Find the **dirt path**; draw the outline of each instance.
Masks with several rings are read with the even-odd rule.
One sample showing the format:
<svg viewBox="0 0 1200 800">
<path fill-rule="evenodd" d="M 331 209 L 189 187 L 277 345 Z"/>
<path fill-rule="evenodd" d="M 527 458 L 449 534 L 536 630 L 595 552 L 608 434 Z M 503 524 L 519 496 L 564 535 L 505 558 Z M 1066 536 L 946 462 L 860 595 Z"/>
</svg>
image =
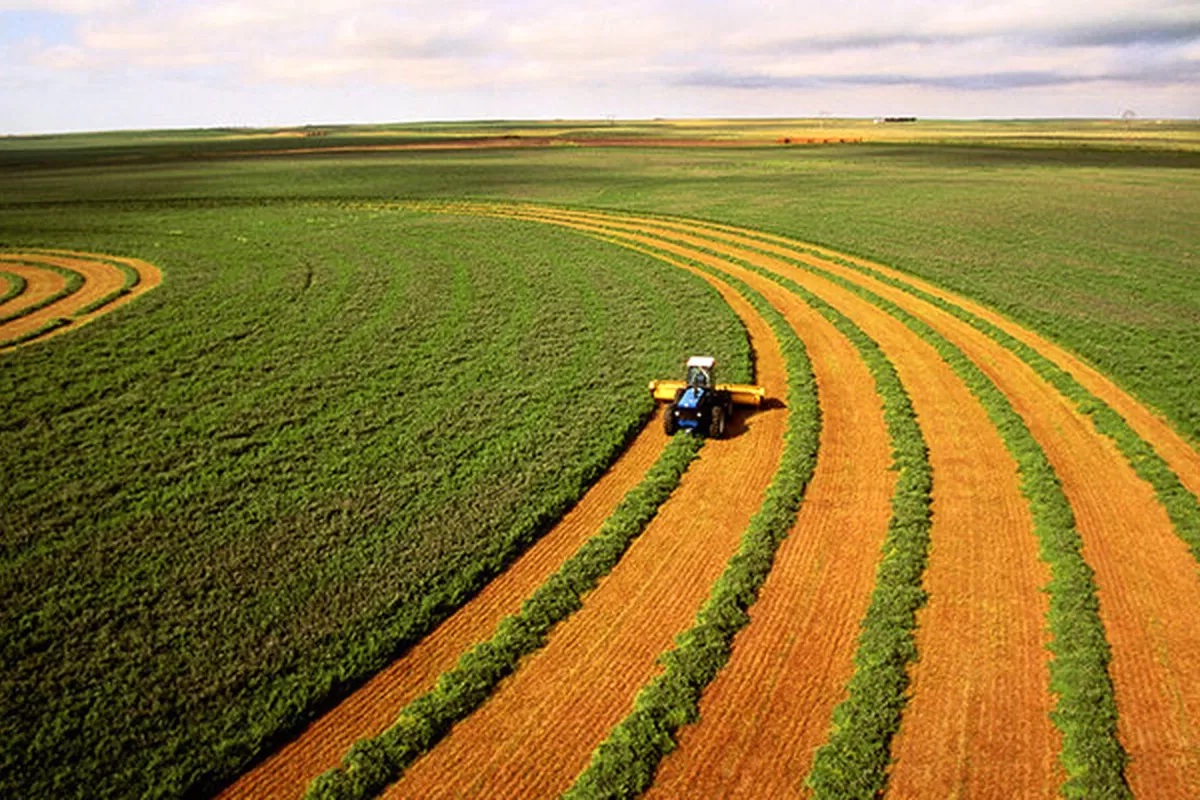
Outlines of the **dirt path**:
<svg viewBox="0 0 1200 800">
<path fill-rule="evenodd" d="M 654 659 L 669 646 L 674 635 L 686 628 L 736 546 L 778 464 L 787 417 L 786 408 L 771 407 L 737 419 L 732 438 L 709 442 L 674 494 L 615 569 L 586 600 L 583 608 L 553 631 L 546 647 L 530 657 L 481 709 L 456 726 L 440 744 L 410 767 L 403 778 L 386 792 L 387 797 L 495 797 L 550 796 L 566 789 L 587 763 L 592 749 L 630 709 L 635 692 L 658 670 Z M 775 399 L 786 396 L 785 365 L 773 333 L 747 302 L 723 284 L 712 282 L 747 325 L 756 357 L 758 379 Z"/>
<path fill-rule="evenodd" d="M 78 290 L 49 305 L 0 326 L 0 342 L 14 339 L 37 330 L 55 319 L 70 318 L 70 324 L 52 330 L 34 340 L 39 341 L 72 330 L 130 301 L 159 285 L 162 279 L 161 271 L 155 266 L 137 259 L 111 257 L 92 253 L 60 251 L 40 251 L 30 254 L 0 253 L 0 265 L 7 271 L 17 272 L 30 281 L 31 276 L 10 261 L 34 262 L 71 269 L 84 277 L 84 283 Z M 111 262 L 119 262 L 137 271 L 139 282 L 126 294 L 85 315 L 78 313 L 88 305 L 120 289 L 125 284 L 125 274 Z M 44 298 L 66 287 L 66 280 L 58 272 L 33 267 L 31 271 L 39 273 L 39 298 Z M 14 306 L 16 298 L 3 306 L 6 314 L 32 304 L 34 300 L 20 306 Z M 31 282 L 20 299 L 35 291 Z M 45 292 L 47 285 L 58 286 L 54 291 Z"/>
<path fill-rule="evenodd" d="M 720 242 L 659 227 L 650 219 L 635 226 L 788 276 L 839 309 L 876 340 L 894 365 L 911 398 L 928 443 L 934 475 L 932 545 L 925 581 L 930 603 L 919 613 L 917 643 L 921 659 L 913 670 L 913 697 L 901 731 L 926 723 L 935 730 L 920 739 L 926 750 L 908 754 L 896 772 L 896 796 L 985 796 L 1003 789 L 1010 797 L 1055 795 L 1059 782 L 1054 766 L 1059 739 L 1048 717 L 1051 706 L 1044 620 L 1049 604 L 1040 589 L 1050 577 L 1039 559 L 1026 502 L 1020 493 L 1016 465 L 983 409 L 935 350 L 885 312 L 828 281 L 774 259 Z M 789 774 L 793 792 L 811 764 L 812 751 L 823 742 L 830 718 L 827 712 L 815 737 L 786 743 L 805 768 Z M 795 717 L 777 726 L 786 736 L 797 740 L 804 726 Z M 906 765 L 921 770 L 910 782 L 902 774 Z M 664 777 L 673 770 L 674 755 L 663 762 Z M 780 746 L 767 739 L 768 750 L 779 756 Z M 814 680 L 811 675 L 797 676 L 792 681 Z"/>
</svg>

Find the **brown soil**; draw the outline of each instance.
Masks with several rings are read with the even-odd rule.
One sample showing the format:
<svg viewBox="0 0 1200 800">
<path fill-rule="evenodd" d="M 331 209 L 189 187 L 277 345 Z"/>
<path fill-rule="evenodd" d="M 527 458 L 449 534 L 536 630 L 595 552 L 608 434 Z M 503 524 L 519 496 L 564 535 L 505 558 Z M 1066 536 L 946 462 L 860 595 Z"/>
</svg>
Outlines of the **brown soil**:
<svg viewBox="0 0 1200 800">
<path fill-rule="evenodd" d="M 647 219 L 637 227 L 787 275 L 848 315 L 886 351 L 909 393 L 927 439 L 935 477 L 932 545 L 925 581 L 930 603 L 919 613 L 917 643 L 921 659 L 912 672 L 914 692 L 894 751 L 900 760 L 891 785 L 898 796 L 988 795 L 1001 787 L 1010 797 L 1055 795 L 1059 783 L 1054 764 L 1059 739 L 1048 718 L 1051 703 L 1043 626 L 1048 603 L 1039 589 L 1049 580 L 1048 570 L 1040 563 L 1025 500 L 1020 494 L 1016 466 L 983 409 L 934 349 L 885 312 L 823 279 L 772 258 L 663 227 Z M 830 703 L 841 699 L 842 680 L 831 698 L 821 699 L 821 718 L 794 717 L 769 723 L 770 734 L 743 746 L 766 749 L 752 754 L 743 774 L 731 774 L 711 765 L 704 767 L 734 790 L 758 785 L 754 768 L 780 772 L 781 790 L 796 791 L 828 729 Z M 813 665 L 830 654 L 812 652 L 809 663 L 793 667 L 809 674 L 790 677 L 802 695 L 815 682 Z M 680 775 L 678 786 L 667 784 L 667 791 L 709 789 L 705 774 Z M 727 742 L 723 725 L 714 725 L 705 747 L 714 752 Z M 663 776 L 674 774 L 674 755 L 663 762 Z M 906 749 L 905 742 L 919 743 L 919 753 Z M 736 707 L 723 711 L 729 717 L 742 712 Z M 751 273 L 738 271 L 738 277 L 751 281 Z M 790 767 L 776 761 L 792 759 Z"/>
<path fill-rule="evenodd" d="M 295 739 L 224 791 L 220 798 L 294 798 L 302 796 L 311 779 L 337 765 L 355 741 L 377 734 L 394 722 L 402 707 L 433 687 L 439 674 L 454 666 L 461 653 L 490 636 L 501 619 L 520 610 L 520 604 L 593 534 L 631 488 L 639 483 L 667 441 L 657 414 L 622 454 L 567 515 L 507 569 L 476 596 L 395 662 L 312 724 Z"/>
<path fill-rule="evenodd" d="M 732 438 L 709 442 L 672 497 L 614 570 L 586 600 L 583 608 L 553 631 L 546 647 L 530 657 L 481 709 L 453 728 L 449 735 L 387 791 L 389 797 L 481 796 L 486 797 L 550 796 L 566 789 L 587 763 L 592 749 L 630 709 L 636 692 L 659 670 L 654 660 L 688 624 L 735 549 L 778 464 L 788 412 L 782 406 L 765 407 L 736 421 Z M 758 379 L 774 399 L 786 395 L 785 365 L 772 331 L 744 300 L 722 283 L 711 281 L 745 322 L 756 356 Z"/>
<path fill-rule="evenodd" d="M 162 283 L 161 271 L 153 265 L 137 259 L 119 258 L 91 253 L 43 250 L 28 254 L 0 254 L 0 266 L 9 271 L 18 271 L 9 261 L 18 260 L 64 267 L 80 273 L 84 278 L 84 285 L 75 292 L 48 306 L 0 326 L 0 342 L 10 340 L 35 330 L 57 318 L 71 318 L 71 324 L 53 330 L 22 345 L 38 342 L 74 329 L 132 300 Z M 139 274 L 139 283 L 127 294 L 85 315 L 73 316 L 80 309 L 118 289 L 124 284 L 124 274 L 113 265 L 101 259 L 120 262 L 135 269 Z M 56 280 L 57 291 L 65 287 L 66 282 L 58 273 L 34 268 L 42 276 L 40 280 L 45 284 L 47 275 Z M 5 303 L 5 314 L 18 308 Z M 13 348 L 0 348 L 3 352 Z M 44 297 L 53 292 L 38 295 Z"/>
</svg>

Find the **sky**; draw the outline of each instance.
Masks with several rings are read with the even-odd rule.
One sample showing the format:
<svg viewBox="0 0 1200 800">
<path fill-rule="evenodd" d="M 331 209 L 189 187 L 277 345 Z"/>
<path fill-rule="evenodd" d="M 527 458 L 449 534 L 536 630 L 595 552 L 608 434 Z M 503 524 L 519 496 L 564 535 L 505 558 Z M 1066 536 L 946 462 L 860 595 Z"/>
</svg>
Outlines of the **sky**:
<svg viewBox="0 0 1200 800">
<path fill-rule="evenodd" d="M 1128 110 L 1143 118 L 1200 118 L 1200 0 L 605 0 L 495 0 L 485 3 L 462 0 L 0 0 L 0 134 L 93 130 L 498 119 L 631 119 L 702 117 L 849 117 L 914 116 L 935 118 L 1118 117 Z"/>
</svg>

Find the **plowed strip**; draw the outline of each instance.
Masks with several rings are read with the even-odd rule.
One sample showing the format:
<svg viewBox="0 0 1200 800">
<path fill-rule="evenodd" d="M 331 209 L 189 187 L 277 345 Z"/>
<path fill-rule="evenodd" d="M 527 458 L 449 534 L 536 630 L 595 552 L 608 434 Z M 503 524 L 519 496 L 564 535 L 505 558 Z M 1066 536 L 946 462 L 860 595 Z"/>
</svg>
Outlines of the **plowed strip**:
<svg viewBox="0 0 1200 800">
<path fill-rule="evenodd" d="M 401 708 L 417 696 L 433 688 L 439 674 L 453 667 L 461 653 L 490 636 L 501 619 L 520 610 L 521 603 L 596 531 L 628 491 L 640 481 L 666 444 L 659 413 L 655 415 L 618 459 L 566 516 L 513 564 L 488 584 L 481 592 L 395 662 L 304 730 L 300 735 L 220 794 L 220 798 L 286 798 L 302 796 L 310 780 L 336 765 L 354 742 L 380 733 L 394 722 Z"/>
<path fill-rule="evenodd" d="M 784 274 L 838 308 L 880 344 L 905 383 L 928 443 L 934 475 L 932 545 L 925 579 L 930 603 L 920 614 L 917 641 L 920 660 L 913 671 L 914 700 L 906 713 L 901 735 L 918 713 L 939 727 L 921 757 L 923 774 L 915 795 L 897 787 L 898 796 L 985 795 L 1002 787 L 1009 796 L 1054 795 L 1059 782 L 1053 766 L 1059 740 L 1047 717 L 1051 707 L 1043 626 L 1049 603 L 1039 589 L 1050 577 L 1039 561 L 1029 511 L 1020 492 L 1015 463 L 982 407 L 933 348 L 884 311 L 824 279 L 773 258 L 658 227 L 658 233 Z M 637 223 L 642 229 L 654 229 L 654 220 Z"/>
<path fill-rule="evenodd" d="M 894 484 L 882 407 L 872 376 L 853 345 L 818 313 L 780 286 L 742 272 L 737 276 L 749 282 L 783 313 L 807 347 L 817 381 L 822 415 L 818 465 L 792 532 L 780 547 L 771 572 L 750 612 L 751 621 L 735 640 L 731 659 L 706 691 L 700 703 L 701 722 L 680 729 L 678 749 L 663 760 L 649 797 L 739 796 L 784 797 L 795 789 L 809 769 L 813 748 L 823 740 L 832 710 L 850 677 L 858 627 L 869 602 L 875 570 L 890 514 L 889 502 Z"/>
<path fill-rule="evenodd" d="M 161 272 L 156 266 L 137 259 L 116 258 L 89 253 L 71 253 L 64 251 L 40 251 L 35 254 L 21 254 L 7 253 L 0 255 L 0 262 L 7 270 L 16 271 L 10 260 L 32 261 L 68 268 L 84 276 L 84 284 L 80 289 L 56 302 L 0 326 L 0 342 L 9 341 L 37 330 L 58 318 L 71 318 L 71 324 L 37 337 L 37 341 L 65 332 L 108 312 L 159 285 L 161 281 Z M 108 261 L 117 261 L 135 269 L 139 275 L 139 282 L 130 292 L 86 314 L 77 314 L 88 305 L 121 289 L 125 282 L 125 274 Z M 62 277 L 50 270 L 36 270 L 44 274 L 54 275 L 62 282 Z M 5 304 L 5 313 L 16 311 L 17 307 Z M 58 285 L 60 290 L 66 286 L 64 281 Z"/>
<path fill-rule="evenodd" d="M 403 778 L 385 793 L 390 797 L 436 797 L 466 795 L 489 797 L 548 796 L 564 791 L 587 763 L 591 750 L 629 710 L 635 693 L 656 672 L 655 658 L 688 623 L 735 548 L 779 462 L 787 411 L 782 407 L 763 408 L 734 426 L 733 438 L 709 442 L 674 494 L 615 569 L 585 601 L 583 609 L 553 631 L 546 647 L 530 658 L 479 711 L 456 726 L 440 744 L 410 767 Z M 714 284 L 746 324 L 756 356 L 758 379 L 773 398 L 786 396 L 783 356 L 769 327 L 738 294 L 714 280 Z"/>
<path fill-rule="evenodd" d="M 3 311 L 4 316 L 17 313 L 65 289 L 67 280 L 59 273 L 27 264 L 14 263 L 0 257 L 0 263 L 5 271 L 19 275 L 27 281 L 25 291 L 4 304 Z M 9 323 L 0 325 L 0 342 L 11 337 L 7 333 Z"/>
</svg>

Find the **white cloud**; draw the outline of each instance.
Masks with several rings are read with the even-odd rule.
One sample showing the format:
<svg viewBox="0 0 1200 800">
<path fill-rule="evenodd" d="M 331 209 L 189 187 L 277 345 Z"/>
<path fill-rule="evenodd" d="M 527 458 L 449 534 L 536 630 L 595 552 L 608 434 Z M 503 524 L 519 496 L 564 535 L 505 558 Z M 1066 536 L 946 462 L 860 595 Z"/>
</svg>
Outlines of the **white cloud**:
<svg viewBox="0 0 1200 800">
<path fill-rule="evenodd" d="M 435 4 L 422 0 L 167 0 L 159 2 L 124 0 L 0 0 L 0 26 L 6 10 L 49 10 L 68 23 L 69 37 L 31 37 L 5 56 L 19 61 L 24 75 L 87 73 L 91 89 L 139 75 L 147 84 L 167 80 L 225 81 L 229 92 L 244 84 L 290 96 L 370 87 L 428 97 L 433 108 L 494 109 L 499 102 L 514 110 L 544 104 L 543 116 L 564 116 L 567 104 L 594 103 L 605 113 L 627 114 L 650 103 L 687 105 L 690 113 L 767 113 L 782 96 L 792 99 L 776 113 L 801 113 L 795 99 L 808 96 L 813 106 L 835 106 L 831 94 L 856 103 L 872 85 L 928 103 L 936 92 L 938 109 L 955 90 L 967 109 L 975 106 L 963 91 L 1019 92 L 1033 109 L 1032 96 L 1049 97 L 1053 85 L 1105 78 L 1168 92 L 1179 98 L 1174 107 L 1200 111 L 1196 82 L 1200 64 L 1200 5 L 1192 0 L 1073 0 L 1050 5 L 1041 0 L 908 0 L 904 2 L 804 0 L 795 4 L 774 0 L 614 0 L 606 4 L 552 2 L 548 0 L 443 0 Z M 653 117 L 678 112 L 646 106 Z"/>
</svg>

